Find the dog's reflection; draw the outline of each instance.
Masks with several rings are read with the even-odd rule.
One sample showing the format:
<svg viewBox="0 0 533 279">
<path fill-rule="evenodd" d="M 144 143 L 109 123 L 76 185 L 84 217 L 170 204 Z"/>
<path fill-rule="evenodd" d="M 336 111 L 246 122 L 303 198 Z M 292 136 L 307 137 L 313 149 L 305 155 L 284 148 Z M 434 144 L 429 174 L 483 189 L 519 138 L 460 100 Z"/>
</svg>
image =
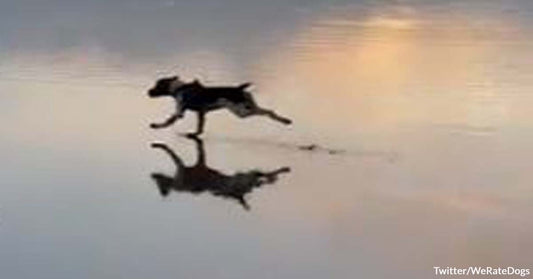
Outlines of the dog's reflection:
<svg viewBox="0 0 533 279">
<path fill-rule="evenodd" d="M 194 137 L 188 137 L 195 142 L 198 156 L 196 163 L 192 166 L 185 166 L 182 160 L 173 150 L 163 143 L 151 143 L 153 148 L 160 149 L 167 153 L 176 165 L 176 171 L 174 176 L 166 175 L 162 173 L 152 173 L 151 176 L 156 183 L 162 196 L 167 196 L 171 191 L 186 192 L 197 194 L 204 192 L 210 192 L 212 195 L 235 200 L 241 204 L 248 211 L 250 207 L 245 199 L 245 195 L 254 189 L 260 187 L 265 184 L 270 184 L 276 182 L 279 174 L 283 173 L 290 172 L 290 168 L 284 167 L 273 171 L 267 172 L 256 170 L 241 172 L 231 175 L 226 175 L 215 169 L 211 168 L 206 165 L 206 156 L 203 142 L 200 138 Z"/>
</svg>

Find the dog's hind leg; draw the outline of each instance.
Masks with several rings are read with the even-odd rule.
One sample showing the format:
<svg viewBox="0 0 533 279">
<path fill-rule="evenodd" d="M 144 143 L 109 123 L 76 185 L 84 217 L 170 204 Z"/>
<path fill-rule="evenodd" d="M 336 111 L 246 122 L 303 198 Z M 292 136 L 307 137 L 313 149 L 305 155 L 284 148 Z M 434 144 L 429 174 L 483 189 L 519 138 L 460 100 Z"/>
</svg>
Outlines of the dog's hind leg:
<svg viewBox="0 0 533 279">
<path fill-rule="evenodd" d="M 253 111 L 251 115 L 257 115 L 266 116 L 275 121 L 288 125 L 292 123 L 292 120 L 289 119 L 285 117 L 279 115 L 272 110 L 265 109 L 260 107 L 256 107 Z"/>
<path fill-rule="evenodd" d="M 288 167 L 283 167 L 276 170 L 274 170 L 270 172 L 262 173 L 262 174 L 266 179 L 266 183 L 274 183 L 277 179 L 278 175 L 280 175 L 280 174 L 289 172 L 292 170 Z"/>
<path fill-rule="evenodd" d="M 236 198 L 243 208 L 248 211 L 249 209 L 250 211 L 250 207 L 246 200 L 244 196 L 238 196 L 240 197 L 236 197 Z"/>
<path fill-rule="evenodd" d="M 228 105 L 228 109 L 237 116 L 241 118 L 246 118 L 252 116 L 266 116 L 273 120 L 280 122 L 286 125 L 291 124 L 292 120 L 279 115 L 273 111 L 259 107 L 253 100 L 245 103 Z"/>
<path fill-rule="evenodd" d="M 192 133 L 189 133 L 188 136 L 197 136 L 203 133 L 204 128 L 205 124 L 205 112 L 203 111 L 198 111 L 198 116 L 197 127 L 196 132 Z"/>
<path fill-rule="evenodd" d="M 187 137 L 194 141 L 196 146 L 197 152 L 197 159 L 195 165 L 198 166 L 206 167 L 206 155 L 205 151 L 204 144 L 203 140 L 196 136 L 191 135 Z"/>
</svg>

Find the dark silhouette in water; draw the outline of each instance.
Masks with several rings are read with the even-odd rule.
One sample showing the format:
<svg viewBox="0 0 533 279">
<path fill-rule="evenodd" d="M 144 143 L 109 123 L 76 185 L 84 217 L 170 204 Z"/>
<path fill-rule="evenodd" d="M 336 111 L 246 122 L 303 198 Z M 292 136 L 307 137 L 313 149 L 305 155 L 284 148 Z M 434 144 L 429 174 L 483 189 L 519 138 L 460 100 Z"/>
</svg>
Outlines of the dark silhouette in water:
<svg viewBox="0 0 533 279">
<path fill-rule="evenodd" d="M 148 91 L 149 97 L 154 98 L 165 96 L 173 97 L 176 102 L 176 112 L 162 123 L 153 123 L 149 126 L 155 129 L 168 127 L 179 119 L 183 117 L 186 110 L 190 110 L 196 112 L 198 116 L 197 127 L 197 131 L 189 135 L 199 135 L 203 132 L 205 123 L 205 117 L 208 112 L 225 108 L 229 110 L 240 118 L 246 118 L 252 116 L 266 116 L 273 120 L 280 122 L 287 125 L 293 123 L 290 119 L 280 116 L 273 111 L 261 107 L 257 105 L 250 92 L 246 91 L 251 83 L 245 83 L 241 85 L 233 87 L 206 87 L 196 80 L 189 83 L 182 82 L 177 76 L 173 77 L 160 79 L 156 82 L 155 86 Z"/>
<path fill-rule="evenodd" d="M 152 143 L 152 147 L 165 151 L 171 158 L 176 166 L 176 171 L 174 177 L 160 173 L 152 173 L 151 176 L 156 183 L 162 196 L 167 196 L 171 191 L 196 193 L 209 192 L 213 195 L 238 201 L 247 211 L 250 207 L 245 199 L 245 195 L 254 189 L 260 187 L 265 184 L 271 184 L 277 181 L 279 174 L 289 172 L 291 168 L 285 167 L 269 172 L 255 170 L 228 175 L 224 174 L 217 170 L 211 168 L 206 165 L 206 156 L 202 140 L 197 137 L 189 136 L 196 144 L 198 155 L 196 163 L 192 166 L 185 166 L 183 162 L 180 158 L 173 150 L 163 143 Z"/>
</svg>

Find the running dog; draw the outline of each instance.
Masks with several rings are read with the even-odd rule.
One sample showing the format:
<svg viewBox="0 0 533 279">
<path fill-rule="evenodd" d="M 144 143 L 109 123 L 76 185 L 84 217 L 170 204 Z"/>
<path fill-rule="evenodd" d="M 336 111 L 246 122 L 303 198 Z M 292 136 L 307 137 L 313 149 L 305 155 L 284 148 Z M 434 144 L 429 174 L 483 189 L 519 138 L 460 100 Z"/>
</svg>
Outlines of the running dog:
<svg viewBox="0 0 533 279">
<path fill-rule="evenodd" d="M 175 165 L 176 169 L 175 175 L 171 176 L 161 173 L 152 173 L 151 177 L 156 183 L 161 195 L 165 197 L 169 195 L 171 191 L 182 192 L 189 192 L 194 194 L 198 194 L 204 192 L 208 192 L 215 196 L 235 200 L 245 209 L 249 211 L 250 207 L 244 196 L 249 193 L 255 188 L 261 187 L 262 185 L 275 183 L 280 174 L 290 172 L 290 168 L 286 167 L 267 172 L 258 170 L 254 170 L 243 172 L 239 172 L 232 175 L 228 175 L 221 172 L 206 165 L 206 157 L 203 142 L 199 137 L 189 136 L 195 142 L 197 150 L 197 160 L 195 164 L 191 166 L 186 166 L 181 159 L 173 150 L 163 143 L 151 143 L 153 148 L 162 150 L 171 158 Z"/>
<path fill-rule="evenodd" d="M 197 80 L 189 83 L 185 83 L 176 76 L 160 79 L 156 82 L 155 86 L 148 91 L 149 97 L 154 98 L 166 96 L 173 97 L 176 102 L 176 112 L 162 123 L 152 123 L 150 127 L 156 129 L 169 127 L 180 118 L 182 118 L 186 110 L 190 110 L 196 112 L 198 116 L 197 127 L 197 131 L 188 135 L 199 135 L 203 132 L 205 123 L 205 117 L 208 112 L 220 109 L 227 109 L 240 118 L 244 118 L 252 116 L 266 116 L 271 119 L 287 125 L 293 123 L 290 119 L 283 117 L 268 109 L 263 108 L 257 105 L 250 92 L 245 90 L 252 84 L 246 83 L 233 87 L 207 87 L 203 85 Z"/>
</svg>

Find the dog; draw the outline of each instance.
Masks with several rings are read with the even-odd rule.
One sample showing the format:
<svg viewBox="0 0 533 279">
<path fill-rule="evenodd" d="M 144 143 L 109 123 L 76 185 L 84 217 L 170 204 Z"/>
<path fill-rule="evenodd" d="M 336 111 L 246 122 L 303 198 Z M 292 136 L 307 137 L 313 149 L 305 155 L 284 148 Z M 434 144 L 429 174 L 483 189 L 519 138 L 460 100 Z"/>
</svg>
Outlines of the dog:
<svg viewBox="0 0 533 279">
<path fill-rule="evenodd" d="M 288 125 L 293 122 L 289 119 L 279 115 L 271 110 L 263 108 L 257 105 L 250 92 L 245 90 L 252 84 L 246 83 L 232 87 L 207 87 L 201 84 L 198 80 L 188 83 L 182 81 L 176 76 L 164 78 L 158 80 L 153 88 L 149 89 L 148 96 L 152 98 L 156 98 L 166 96 L 173 97 L 176 102 L 176 112 L 162 123 L 152 123 L 150 127 L 156 129 L 168 127 L 184 116 L 185 111 L 189 110 L 197 113 L 198 117 L 196 132 L 188 134 L 191 135 L 199 135 L 203 133 L 205 122 L 205 117 L 208 112 L 221 109 L 227 109 L 240 118 L 244 118 L 252 116 L 265 116 L 275 121 Z"/>
<path fill-rule="evenodd" d="M 194 140 L 196 144 L 198 157 L 196 163 L 192 166 L 186 166 L 177 154 L 165 144 L 161 143 L 151 143 L 152 148 L 163 150 L 172 160 L 177 168 L 174 176 L 170 176 L 160 173 L 152 173 L 151 176 L 157 185 L 161 195 L 164 197 L 168 196 L 171 191 L 197 193 L 208 192 L 215 196 L 231 199 L 238 201 L 245 210 L 249 210 L 250 207 L 245 198 L 245 195 L 254 189 L 260 187 L 265 184 L 271 184 L 277 181 L 279 174 L 289 172 L 291 168 L 285 167 L 269 172 L 254 170 L 245 172 L 241 172 L 231 175 L 226 175 L 215 169 L 211 168 L 206 165 L 206 157 L 203 142 L 199 137 L 188 136 L 188 138 Z"/>
</svg>

